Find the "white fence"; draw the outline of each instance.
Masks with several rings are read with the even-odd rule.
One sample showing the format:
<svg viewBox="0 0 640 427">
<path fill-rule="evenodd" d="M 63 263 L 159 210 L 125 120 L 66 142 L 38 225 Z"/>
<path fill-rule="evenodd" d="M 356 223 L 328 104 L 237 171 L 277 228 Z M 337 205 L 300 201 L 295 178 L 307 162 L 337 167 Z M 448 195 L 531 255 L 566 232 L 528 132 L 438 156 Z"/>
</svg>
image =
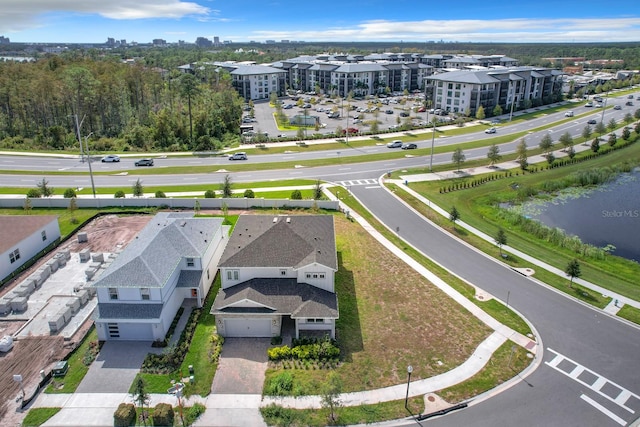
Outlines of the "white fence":
<svg viewBox="0 0 640 427">
<path fill-rule="evenodd" d="M 302 200 L 280 199 L 250 198 L 143 198 L 80 198 L 76 199 L 77 208 L 140 207 L 178 208 L 194 209 L 197 200 L 201 209 L 222 209 L 223 202 L 230 209 L 271 208 L 310 208 L 315 207 L 328 210 L 339 210 L 339 205 L 337 201 L 325 200 Z M 30 203 L 33 208 L 68 208 L 71 200 L 67 198 L 31 198 Z M 20 198 L 0 198 L 0 208 L 21 208 L 25 206 L 25 197 Z"/>
</svg>

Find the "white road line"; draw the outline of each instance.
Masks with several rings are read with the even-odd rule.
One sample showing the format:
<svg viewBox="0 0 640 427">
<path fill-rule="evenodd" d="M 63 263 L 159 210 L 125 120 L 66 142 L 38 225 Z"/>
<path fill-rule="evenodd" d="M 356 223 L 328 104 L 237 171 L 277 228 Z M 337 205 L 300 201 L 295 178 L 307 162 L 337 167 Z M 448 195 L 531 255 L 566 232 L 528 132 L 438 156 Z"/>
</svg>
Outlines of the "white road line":
<svg viewBox="0 0 640 427">
<path fill-rule="evenodd" d="M 378 185 L 379 186 L 366 186 L 365 189 L 369 189 L 380 188 L 382 187 Z"/>
<path fill-rule="evenodd" d="M 345 171 L 353 169 L 351 168 L 341 168 L 337 170 L 341 171 Z"/>
<path fill-rule="evenodd" d="M 599 377 L 593 384 L 591 387 L 595 390 L 598 391 L 607 383 L 607 380 L 603 377 Z"/>
<path fill-rule="evenodd" d="M 620 425 L 626 425 L 626 421 L 616 415 L 603 406 L 598 403 L 586 395 L 583 394 L 579 397 L 591 405 L 598 410 L 609 417 Z"/>
<path fill-rule="evenodd" d="M 578 365 L 567 375 L 573 379 L 577 379 L 579 375 L 583 372 L 584 372 L 585 368 L 579 365 Z"/>
</svg>

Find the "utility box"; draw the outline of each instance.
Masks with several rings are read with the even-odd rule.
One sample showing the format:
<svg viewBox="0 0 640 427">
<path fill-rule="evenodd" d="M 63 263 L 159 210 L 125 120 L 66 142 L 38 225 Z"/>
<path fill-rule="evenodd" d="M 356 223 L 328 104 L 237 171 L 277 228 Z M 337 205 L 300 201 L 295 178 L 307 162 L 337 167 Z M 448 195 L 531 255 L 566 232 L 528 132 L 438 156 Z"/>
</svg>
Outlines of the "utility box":
<svg viewBox="0 0 640 427">
<path fill-rule="evenodd" d="M 63 376 L 67 373 L 68 369 L 68 362 L 66 361 L 59 361 L 61 362 L 57 362 L 54 366 L 52 370 L 52 375 L 55 377 Z"/>
</svg>

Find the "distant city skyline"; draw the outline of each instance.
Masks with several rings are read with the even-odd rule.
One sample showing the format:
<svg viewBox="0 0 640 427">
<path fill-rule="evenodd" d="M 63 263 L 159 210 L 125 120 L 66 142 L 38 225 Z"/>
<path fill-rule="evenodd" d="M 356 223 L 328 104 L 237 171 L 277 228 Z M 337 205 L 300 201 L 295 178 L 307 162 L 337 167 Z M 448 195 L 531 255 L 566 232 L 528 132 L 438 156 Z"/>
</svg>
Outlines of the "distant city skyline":
<svg viewBox="0 0 640 427">
<path fill-rule="evenodd" d="M 579 3 L 542 0 L 533 3 L 520 1 L 493 3 L 474 0 L 460 0 L 454 3 L 434 3 L 411 0 L 370 0 L 365 3 L 351 0 L 340 1 L 326 0 L 321 3 L 283 1 L 264 2 L 245 0 L 225 2 L 217 0 L 108 0 L 1 0 L 0 34 L 17 43 L 105 43 L 108 38 L 148 44 L 154 39 L 163 39 L 172 44 L 181 40 L 192 44 L 199 36 L 212 40 L 217 36 L 222 41 L 244 42 L 272 40 L 342 42 L 350 41 L 359 42 L 422 42 L 431 41 L 460 42 L 509 42 L 513 43 L 556 42 L 627 42 L 640 41 L 640 18 L 637 0 L 621 0 L 606 6 L 601 1 L 585 0 Z"/>
</svg>

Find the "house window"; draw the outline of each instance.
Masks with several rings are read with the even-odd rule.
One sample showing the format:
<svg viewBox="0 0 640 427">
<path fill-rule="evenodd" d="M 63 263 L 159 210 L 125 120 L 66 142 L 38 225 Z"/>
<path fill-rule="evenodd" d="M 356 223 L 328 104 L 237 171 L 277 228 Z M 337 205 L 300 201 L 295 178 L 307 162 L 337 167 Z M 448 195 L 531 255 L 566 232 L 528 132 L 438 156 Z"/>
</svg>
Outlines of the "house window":
<svg viewBox="0 0 640 427">
<path fill-rule="evenodd" d="M 108 289 L 109 295 L 109 299 L 112 300 L 118 300 L 118 292 L 117 288 L 110 288 Z"/>
<path fill-rule="evenodd" d="M 227 270 L 227 280 L 238 280 L 239 278 L 239 271 L 237 270 Z"/>
<path fill-rule="evenodd" d="M 310 323 L 324 323 L 324 319 L 322 318 L 309 318 L 305 320 L 307 321 L 305 322 Z"/>
<path fill-rule="evenodd" d="M 186 258 L 186 261 L 187 267 L 194 267 L 195 265 L 194 258 Z"/>
<path fill-rule="evenodd" d="M 280 274 L 281 276 L 285 276 L 287 275 L 287 271 L 285 270 L 280 270 Z"/>
<path fill-rule="evenodd" d="M 10 255 L 10 262 L 13 263 L 20 259 L 20 254 L 19 249 L 15 249 L 14 251 L 10 252 L 9 257 Z"/>
<path fill-rule="evenodd" d="M 150 289 L 148 288 L 140 288 L 141 299 L 144 300 L 150 300 Z"/>
<path fill-rule="evenodd" d="M 325 278 L 325 274 L 324 273 L 320 273 L 319 276 L 320 279 L 324 279 Z"/>
<path fill-rule="evenodd" d="M 48 240 L 47 239 L 46 232 L 46 230 L 43 230 L 41 233 L 42 239 L 44 241 Z"/>
</svg>

